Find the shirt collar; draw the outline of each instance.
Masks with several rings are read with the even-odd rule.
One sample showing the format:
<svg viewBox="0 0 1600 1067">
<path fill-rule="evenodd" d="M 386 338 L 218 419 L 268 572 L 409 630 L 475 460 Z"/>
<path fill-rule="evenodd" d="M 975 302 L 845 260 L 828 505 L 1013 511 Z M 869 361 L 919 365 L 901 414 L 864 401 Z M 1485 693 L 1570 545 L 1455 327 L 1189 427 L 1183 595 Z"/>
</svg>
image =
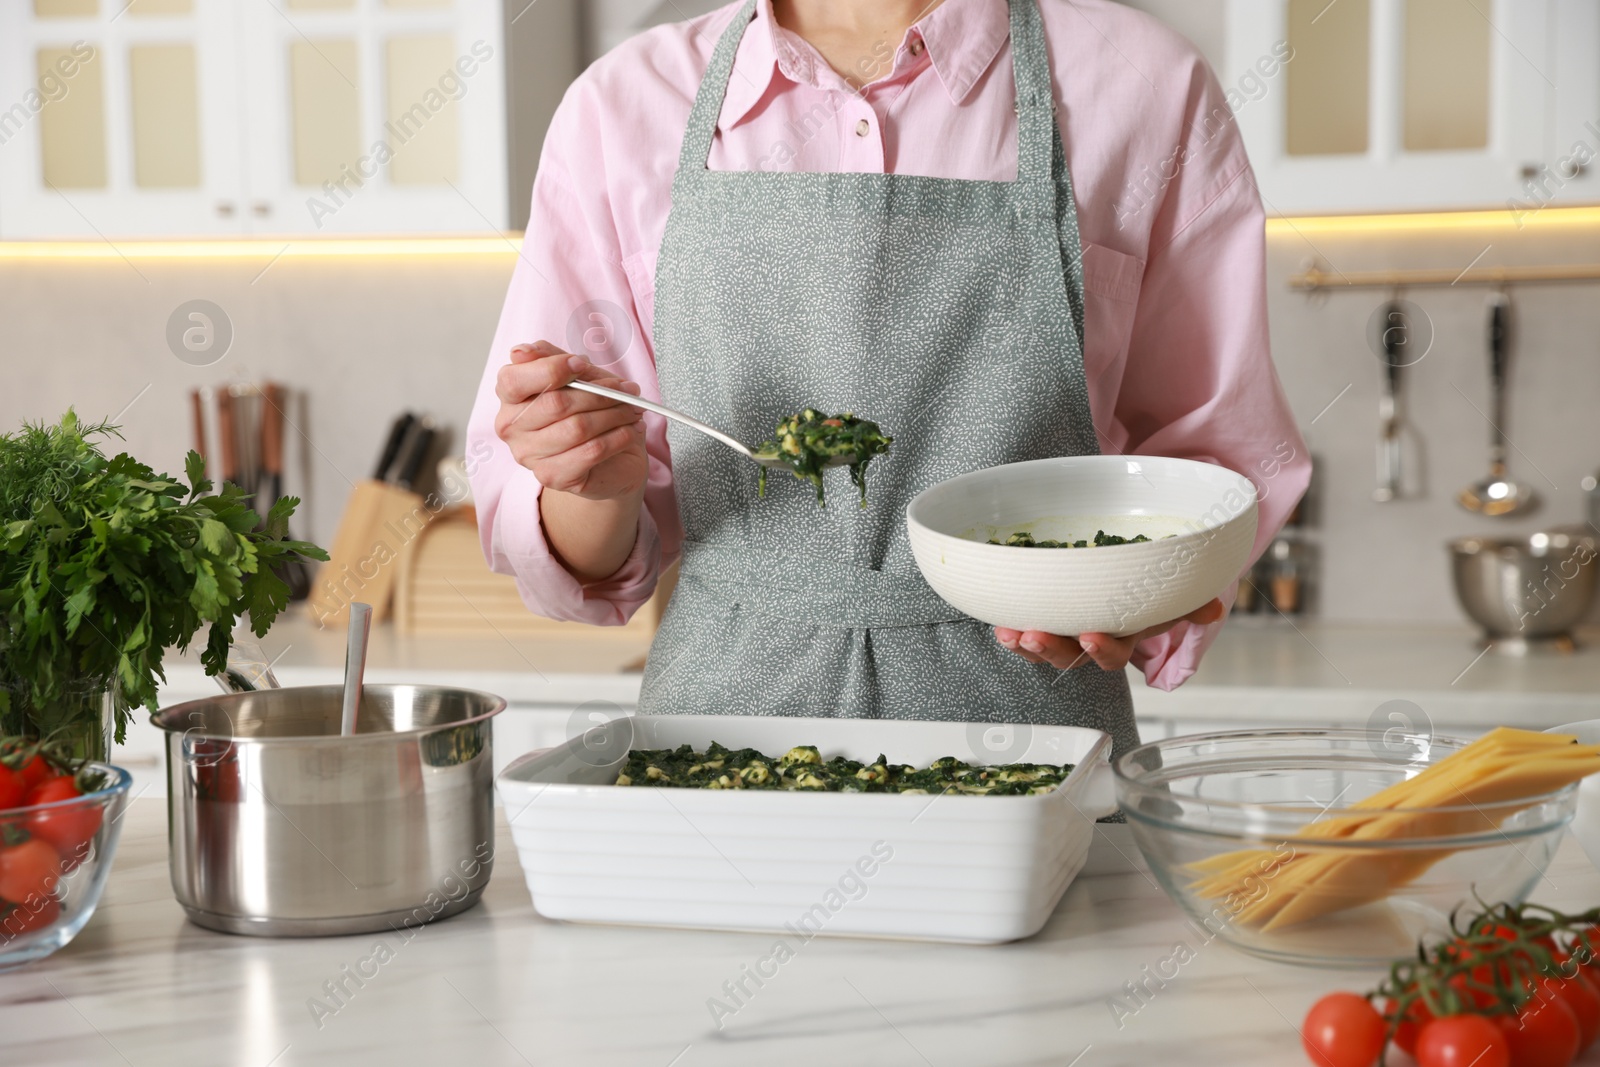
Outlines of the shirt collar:
<svg viewBox="0 0 1600 1067">
<path fill-rule="evenodd" d="M 920 36 L 935 70 L 954 105 L 962 103 L 995 60 L 1009 36 L 1009 18 L 1006 0 L 946 0 L 914 25 L 898 48 L 902 50 L 914 36 Z M 831 86 L 835 78 L 812 47 L 777 24 L 770 0 L 758 0 L 755 18 L 743 36 L 726 93 L 720 124 L 725 130 L 739 124 L 766 95 L 774 79 L 781 77 L 796 83 Z"/>
<path fill-rule="evenodd" d="M 953 103 L 960 105 L 971 92 L 976 83 L 993 64 L 1010 34 L 1008 5 L 1005 0 L 945 0 L 939 6 L 913 26 L 911 32 L 920 34 L 930 59 Z"/>
</svg>

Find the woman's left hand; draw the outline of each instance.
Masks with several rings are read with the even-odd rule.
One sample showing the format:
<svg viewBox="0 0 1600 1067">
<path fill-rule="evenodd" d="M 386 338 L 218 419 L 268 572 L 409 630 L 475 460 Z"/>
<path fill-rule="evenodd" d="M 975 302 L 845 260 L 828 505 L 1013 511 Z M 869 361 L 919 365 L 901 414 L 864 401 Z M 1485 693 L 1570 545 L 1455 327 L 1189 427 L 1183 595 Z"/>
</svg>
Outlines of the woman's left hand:
<svg viewBox="0 0 1600 1067">
<path fill-rule="evenodd" d="M 1084 633 L 1075 638 L 1048 634 L 1038 631 L 1020 631 L 997 627 L 995 633 L 998 643 L 1033 663 L 1047 664 L 1063 670 L 1081 667 L 1092 663 L 1106 671 L 1119 671 L 1125 668 L 1136 646 L 1142 641 L 1166 632 L 1181 622 L 1207 624 L 1219 621 L 1226 612 L 1220 599 L 1213 600 L 1182 617 L 1124 637 L 1098 633 Z"/>
</svg>

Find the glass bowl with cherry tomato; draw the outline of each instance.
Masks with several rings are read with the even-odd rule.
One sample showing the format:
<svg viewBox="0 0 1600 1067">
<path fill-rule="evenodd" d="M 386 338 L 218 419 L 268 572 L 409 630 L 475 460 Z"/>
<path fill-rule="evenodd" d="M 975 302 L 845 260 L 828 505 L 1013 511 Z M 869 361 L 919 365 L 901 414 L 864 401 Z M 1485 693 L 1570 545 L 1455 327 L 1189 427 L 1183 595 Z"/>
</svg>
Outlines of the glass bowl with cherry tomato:
<svg viewBox="0 0 1600 1067">
<path fill-rule="evenodd" d="M 131 781 L 126 770 L 107 764 L 74 760 L 47 744 L 10 740 L 0 742 L 0 972 L 13 969 L 50 955 L 73 939 L 93 915 L 110 870 Z"/>
</svg>

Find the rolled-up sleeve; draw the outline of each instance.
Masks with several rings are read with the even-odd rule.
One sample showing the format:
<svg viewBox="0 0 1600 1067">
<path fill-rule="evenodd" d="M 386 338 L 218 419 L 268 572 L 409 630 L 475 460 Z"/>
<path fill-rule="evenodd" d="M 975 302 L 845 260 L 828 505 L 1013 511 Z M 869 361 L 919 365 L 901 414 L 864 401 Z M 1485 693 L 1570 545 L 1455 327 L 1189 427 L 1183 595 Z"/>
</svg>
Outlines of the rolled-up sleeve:
<svg viewBox="0 0 1600 1067">
<path fill-rule="evenodd" d="M 1127 453 L 1189 458 L 1221 465 L 1250 477 L 1259 492 L 1259 524 L 1251 561 L 1257 560 L 1279 531 L 1309 484 L 1311 462 L 1272 362 L 1266 309 L 1264 215 L 1252 174 L 1232 127 L 1213 137 L 1222 143 L 1194 144 L 1156 225 L 1115 418 Z M 1222 626 L 1221 622 L 1204 626 L 1186 623 L 1138 645 L 1132 660 L 1152 687 L 1169 691 L 1191 677 Z M 1206 114 L 1221 97 L 1209 75 L 1199 99 Z M 1230 608 L 1237 587 L 1223 597 Z"/>
<path fill-rule="evenodd" d="M 495 431 L 497 375 L 516 345 L 546 340 L 568 351 L 581 350 L 619 376 L 640 383 L 645 397 L 659 399 L 653 356 L 619 246 L 604 178 L 604 147 L 595 124 L 585 116 L 583 96 L 571 92 L 552 122 L 535 182 L 530 220 L 467 428 L 467 460 L 484 554 L 493 570 L 515 577 L 523 601 L 532 612 L 552 619 L 621 626 L 651 597 L 663 565 L 676 558 L 681 541 L 664 421 L 651 414 L 645 420 L 650 469 L 636 543 L 624 565 L 612 576 L 598 583 L 580 584 L 553 553 L 542 526 L 539 482 L 531 471 L 519 465 Z"/>
</svg>

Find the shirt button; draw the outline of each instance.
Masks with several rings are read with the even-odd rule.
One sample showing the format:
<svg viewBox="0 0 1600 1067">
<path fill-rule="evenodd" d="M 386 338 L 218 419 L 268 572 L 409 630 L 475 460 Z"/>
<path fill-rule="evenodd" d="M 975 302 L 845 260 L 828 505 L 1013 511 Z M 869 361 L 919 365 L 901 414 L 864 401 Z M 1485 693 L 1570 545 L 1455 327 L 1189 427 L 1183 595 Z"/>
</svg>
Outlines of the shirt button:
<svg viewBox="0 0 1600 1067">
<path fill-rule="evenodd" d="M 909 47 L 910 54 L 914 57 L 920 57 L 925 49 L 924 42 L 919 38 L 915 38 L 911 43 Z"/>
<path fill-rule="evenodd" d="M 871 126 L 868 120 L 862 119 L 857 124 L 855 130 L 856 134 L 860 137 L 864 137 L 868 136 L 871 130 Z"/>
</svg>

